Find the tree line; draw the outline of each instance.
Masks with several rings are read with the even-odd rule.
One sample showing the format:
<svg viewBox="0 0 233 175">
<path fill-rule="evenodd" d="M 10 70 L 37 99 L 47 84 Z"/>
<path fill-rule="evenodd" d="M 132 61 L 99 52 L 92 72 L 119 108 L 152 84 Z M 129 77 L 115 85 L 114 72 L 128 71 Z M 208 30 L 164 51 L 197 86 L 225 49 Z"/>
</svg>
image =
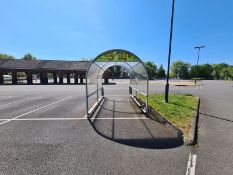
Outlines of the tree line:
<svg viewBox="0 0 233 175">
<path fill-rule="evenodd" d="M 170 78 L 185 79 L 199 79 L 214 80 L 212 79 L 219 80 L 232 80 L 233 78 L 233 66 L 225 63 L 215 64 L 210 64 L 192 65 L 189 63 L 178 60 L 178 61 L 173 62 L 171 66 L 171 71 Z M 162 79 L 166 78 L 166 75 L 165 70 L 162 64 L 158 67 L 155 63 L 151 61 L 146 61 L 148 62 L 144 62 L 146 68 L 148 72 L 148 75 L 150 80 L 157 79 Z M 111 78 L 129 78 L 129 73 L 123 68 L 119 66 L 115 66 L 108 68 L 111 73 Z M 30 53 L 26 53 L 21 59 L 26 60 L 36 60 L 37 58 Z M 0 59 L 15 59 L 15 57 L 11 55 L 7 54 L 0 53 Z M 85 61 L 89 60 L 91 59 L 85 59 Z"/>
<path fill-rule="evenodd" d="M 148 73 L 148 76 L 150 80 L 157 79 L 164 79 L 166 76 L 165 70 L 162 64 L 161 64 L 158 69 L 157 65 L 154 62 L 150 61 L 146 61 L 148 62 L 144 62 L 146 68 Z"/>
<path fill-rule="evenodd" d="M 25 54 L 21 59 L 24 60 L 36 60 L 37 58 L 30 53 Z M 0 59 L 15 59 L 15 57 L 11 55 L 2 53 L 0 53 Z"/>
<path fill-rule="evenodd" d="M 225 63 L 215 64 L 210 64 L 192 65 L 189 63 L 181 61 L 176 61 L 172 63 L 170 73 L 171 71 L 170 78 L 185 79 L 196 79 L 215 80 L 233 80 L 233 66 Z M 149 78 L 150 80 L 157 79 L 162 79 L 166 77 L 165 71 L 162 64 L 158 69 L 154 62 L 145 62 L 146 70 L 147 68 Z"/>
<path fill-rule="evenodd" d="M 176 61 L 172 63 L 171 70 L 171 76 L 172 78 L 189 79 L 196 79 L 215 80 L 232 80 L 233 78 L 233 66 L 225 63 L 215 64 L 210 64 L 192 65 L 188 63 L 181 61 Z"/>
<path fill-rule="evenodd" d="M 166 77 L 165 70 L 163 67 L 163 65 L 159 65 L 161 66 L 158 68 L 157 67 L 153 62 L 149 61 L 148 62 L 144 62 L 145 66 L 146 70 L 147 68 L 148 75 L 150 80 L 155 79 L 162 79 Z M 126 69 L 125 69 L 120 66 L 112 66 L 114 67 L 110 67 L 109 70 L 111 73 L 111 78 L 116 79 L 125 78 L 129 78 L 129 74 Z"/>
<path fill-rule="evenodd" d="M 21 59 L 24 60 L 37 60 L 37 58 L 30 53 L 25 54 Z M 0 59 L 15 59 L 15 57 L 11 55 L 2 53 L 0 53 Z M 18 79 L 23 78 L 27 77 L 26 76 L 26 73 L 24 72 L 17 72 L 17 75 Z"/>
</svg>

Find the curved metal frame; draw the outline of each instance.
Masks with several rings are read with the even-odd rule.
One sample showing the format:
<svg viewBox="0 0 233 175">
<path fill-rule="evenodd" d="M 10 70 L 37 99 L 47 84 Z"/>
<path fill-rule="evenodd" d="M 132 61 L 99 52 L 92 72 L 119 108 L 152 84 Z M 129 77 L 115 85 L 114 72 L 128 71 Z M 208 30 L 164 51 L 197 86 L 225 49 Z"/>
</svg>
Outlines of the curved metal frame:
<svg viewBox="0 0 233 175">
<path fill-rule="evenodd" d="M 138 64 L 141 63 L 141 66 L 142 64 L 144 70 L 143 70 L 146 76 L 139 74 L 137 74 L 145 78 L 147 88 L 146 89 L 146 93 L 144 93 L 139 90 L 135 88 L 133 89 L 137 92 L 142 93 L 146 98 L 146 113 L 148 110 L 148 100 L 149 86 L 148 73 L 146 69 L 144 64 L 139 57 L 132 53 L 128 51 L 120 49 L 113 49 L 104 52 L 100 54 L 93 60 L 91 62 L 88 67 L 86 74 L 85 81 L 86 79 L 86 103 L 87 117 L 89 117 L 89 107 L 88 100 L 89 96 L 97 93 L 97 97 L 96 106 L 98 106 L 104 96 L 102 93 L 102 96 L 100 98 L 98 93 L 101 88 L 103 94 L 103 87 L 99 88 L 99 83 L 98 81 L 100 76 L 101 76 L 101 80 L 104 73 L 108 68 L 113 66 L 118 65 L 124 68 L 128 71 L 129 71 L 130 77 L 130 86 L 132 89 L 131 84 L 131 77 L 133 73 L 136 73 L 133 68 L 134 67 Z M 135 57 L 136 58 L 138 63 L 133 66 L 131 66 L 128 62 L 130 61 L 117 61 L 119 62 L 111 61 L 98 61 L 101 62 L 107 62 L 101 66 L 100 67 L 97 63 L 96 65 L 96 60 L 102 56 L 112 52 L 115 52 L 113 51 L 120 52 L 124 52 Z M 89 95 L 88 92 L 88 74 L 90 70 L 90 69 L 93 64 L 94 64 L 99 67 L 96 78 L 97 82 L 97 90 L 92 93 Z M 110 63 L 112 63 L 113 64 L 106 67 L 105 66 Z M 100 74 L 101 70 L 102 70 L 102 74 Z M 101 87 L 102 85 L 102 79 L 101 81 Z M 137 82 L 136 80 L 136 84 L 137 86 Z M 136 61 L 131 61 L 134 62 Z M 132 94 L 131 96 L 133 97 Z M 121 64 L 122 63 L 124 64 Z M 126 65 L 128 66 L 125 66 Z"/>
</svg>

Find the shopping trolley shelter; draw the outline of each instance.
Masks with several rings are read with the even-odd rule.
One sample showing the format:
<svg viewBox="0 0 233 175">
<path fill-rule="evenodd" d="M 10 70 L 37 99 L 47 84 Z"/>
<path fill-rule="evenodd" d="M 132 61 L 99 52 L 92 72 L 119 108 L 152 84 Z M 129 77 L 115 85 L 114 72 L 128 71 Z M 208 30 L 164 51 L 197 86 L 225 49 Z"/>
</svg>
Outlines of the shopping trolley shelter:
<svg viewBox="0 0 233 175">
<path fill-rule="evenodd" d="M 155 154 L 163 158 L 163 163 L 171 161 L 178 162 L 179 158 L 174 156 L 174 152 L 166 152 L 167 149 L 180 147 L 183 143 L 182 139 L 174 129 L 163 125 L 147 117 L 149 88 L 148 75 L 143 62 L 134 54 L 128 51 L 117 49 L 104 52 L 99 55 L 90 63 L 86 73 L 86 81 L 84 78 L 84 85 L 80 84 L 66 85 L 63 86 L 59 85 L 8 85 L 0 87 L 0 145 L 1 149 L 0 156 L 0 174 L 42 174 L 46 172 L 49 174 L 58 174 L 62 173 L 71 174 L 117 174 L 149 174 L 149 172 L 157 171 L 161 165 L 151 166 L 152 160 L 150 155 Z M 123 83 L 118 83 L 114 85 L 106 85 L 102 82 L 104 72 L 109 71 L 109 68 L 116 65 L 120 66 L 129 73 L 129 80 Z M 136 99 L 143 97 L 147 99 L 145 105 L 140 105 Z M 184 172 L 184 169 L 179 169 L 180 173 Z M 166 157 L 162 156 L 166 153 Z"/>
<path fill-rule="evenodd" d="M 116 49 L 114 50 L 110 50 L 100 54 L 92 61 L 87 70 L 86 77 L 86 116 L 97 133 L 104 137 L 113 141 L 137 147 L 156 148 L 161 148 L 177 146 L 182 144 L 182 138 L 180 138 L 179 134 L 175 132 L 173 128 L 167 129 L 166 132 L 164 126 L 153 120 L 148 118 L 148 104 L 149 84 L 147 71 L 141 59 L 131 52 L 124 50 Z M 125 95 L 118 95 L 117 89 L 112 93 L 105 96 L 105 88 L 112 88 L 108 86 L 103 87 L 102 79 L 104 73 L 112 66 L 120 66 L 128 72 L 129 76 L 129 83 Z M 140 103 L 138 99 L 144 96 L 145 103 Z M 160 139 L 164 137 L 171 137 L 174 142 L 169 139 Z M 138 125 L 138 121 L 142 122 Z M 146 128 L 146 132 L 142 131 Z M 141 125 L 144 125 L 142 130 Z"/>
<path fill-rule="evenodd" d="M 135 101 L 138 105 L 136 98 L 138 94 L 145 96 L 146 100 L 146 105 L 142 109 L 146 114 L 148 107 L 148 88 L 149 84 L 148 79 L 148 74 L 146 69 L 143 63 L 137 56 L 132 53 L 128 51 L 122 50 L 111 50 L 103 53 L 99 55 L 92 61 L 87 70 L 86 77 L 86 100 L 87 116 L 90 117 L 94 111 L 102 101 L 104 98 L 104 90 L 102 82 L 102 77 L 106 70 L 113 66 L 120 66 L 126 70 L 129 74 L 130 79 L 129 90 L 129 94 Z M 117 91 L 116 94 L 117 96 Z"/>
</svg>

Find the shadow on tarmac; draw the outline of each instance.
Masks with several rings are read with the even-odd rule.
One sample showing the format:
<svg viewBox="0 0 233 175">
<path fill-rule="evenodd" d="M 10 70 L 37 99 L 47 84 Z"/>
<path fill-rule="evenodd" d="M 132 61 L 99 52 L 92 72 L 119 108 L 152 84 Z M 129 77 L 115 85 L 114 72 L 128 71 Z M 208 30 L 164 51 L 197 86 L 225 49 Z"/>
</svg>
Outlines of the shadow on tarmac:
<svg viewBox="0 0 233 175">
<path fill-rule="evenodd" d="M 114 142 L 126 145 L 140 148 L 155 149 L 165 149 L 174 148 L 183 145 L 183 137 L 173 128 L 169 126 L 161 124 L 154 120 L 145 117 L 140 110 L 136 104 L 128 96 L 129 100 L 115 99 L 117 100 L 109 99 L 105 99 L 104 103 L 94 112 L 93 118 L 89 119 L 92 126 L 97 133 L 103 137 Z M 136 119 L 121 119 L 125 117 L 128 118 L 138 118 Z M 109 119 L 103 119 L 107 117 Z M 118 109 L 123 109 L 121 111 Z M 118 110 L 114 110 L 117 108 Z"/>
<path fill-rule="evenodd" d="M 201 115 L 213 118 L 219 119 L 224 121 L 233 122 L 233 120 L 223 118 L 212 115 L 206 114 L 201 112 L 198 114 L 202 114 Z"/>
</svg>

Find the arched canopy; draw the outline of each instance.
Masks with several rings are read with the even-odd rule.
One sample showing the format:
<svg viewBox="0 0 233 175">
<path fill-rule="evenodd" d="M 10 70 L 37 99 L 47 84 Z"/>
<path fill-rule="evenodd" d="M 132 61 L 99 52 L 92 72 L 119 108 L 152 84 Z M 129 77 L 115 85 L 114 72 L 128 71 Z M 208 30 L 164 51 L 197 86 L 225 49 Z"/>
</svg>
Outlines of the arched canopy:
<svg viewBox="0 0 233 175">
<path fill-rule="evenodd" d="M 131 90 L 130 90 L 132 93 L 132 88 L 135 92 L 135 94 L 130 94 L 133 96 L 137 96 L 138 92 L 148 97 L 148 74 L 144 65 L 140 58 L 138 57 L 134 54 L 128 51 L 119 49 L 114 49 L 102 53 L 99 55 L 92 61 L 87 70 L 86 77 L 86 84 L 87 114 L 88 116 L 88 111 L 96 104 L 101 100 L 104 95 L 104 92 L 102 84 L 102 78 L 105 71 L 110 67 L 115 66 L 117 65 L 122 67 L 127 70 L 130 75 L 130 86 Z"/>
</svg>

